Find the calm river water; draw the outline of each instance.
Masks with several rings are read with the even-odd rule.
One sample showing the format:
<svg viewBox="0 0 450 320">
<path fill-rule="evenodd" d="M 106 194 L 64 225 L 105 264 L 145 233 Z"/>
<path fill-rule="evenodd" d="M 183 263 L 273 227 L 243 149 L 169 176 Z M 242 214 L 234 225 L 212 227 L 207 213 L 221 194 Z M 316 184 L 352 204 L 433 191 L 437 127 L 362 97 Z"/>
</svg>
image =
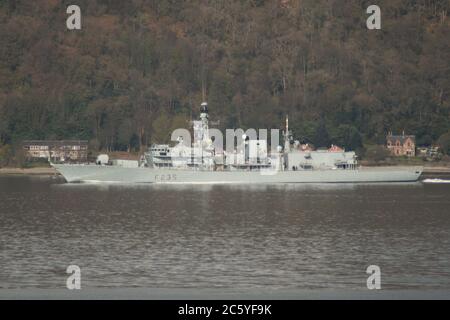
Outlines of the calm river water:
<svg viewBox="0 0 450 320">
<path fill-rule="evenodd" d="M 43 288 L 66 288 L 66 266 L 74 264 L 81 267 L 83 288 L 223 288 L 308 290 L 313 289 L 366 289 L 366 266 L 377 265 L 381 268 L 382 288 L 406 290 L 450 289 L 450 184 L 327 185 L 241 186 L 162 186 L 134 186 L 66 184 L 58 178 L 0 176 L 0 289 Z"/>
</svg>

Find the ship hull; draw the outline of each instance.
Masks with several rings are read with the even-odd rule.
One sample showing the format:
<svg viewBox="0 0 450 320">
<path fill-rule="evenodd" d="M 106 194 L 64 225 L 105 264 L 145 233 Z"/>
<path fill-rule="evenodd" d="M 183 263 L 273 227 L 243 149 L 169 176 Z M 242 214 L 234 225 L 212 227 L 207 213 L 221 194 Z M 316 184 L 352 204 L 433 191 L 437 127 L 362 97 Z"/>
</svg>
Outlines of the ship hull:
<svg viewBox="0 0 450 320">
<path fill-rule="evenodd" d="M 212 184 L 224 184 L 228 183 L 235 184 L 312 183 L 363 183 L 386 182 L 411 182 L 419 180 L 423 167 L 369 167 L 352 170 L 318 170 L 265 172 L 253 171 L 203 171 L 174 169 L 130 168 L 113 166 L 54 164 L 54 166 L 67 182 L 125 183 L 153 183 L 176 184 Z"/>
</svg>

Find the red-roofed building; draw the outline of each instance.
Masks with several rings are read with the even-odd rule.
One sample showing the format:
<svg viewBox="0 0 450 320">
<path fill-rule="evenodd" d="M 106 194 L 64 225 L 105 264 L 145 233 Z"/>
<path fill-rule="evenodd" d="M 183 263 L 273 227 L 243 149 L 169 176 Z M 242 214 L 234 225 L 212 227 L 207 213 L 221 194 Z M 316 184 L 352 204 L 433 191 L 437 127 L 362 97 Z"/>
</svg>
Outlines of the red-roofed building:
<svg viewBox="0 0 450 320">
<path fill-rule="evenodd" d="M 328 152 L 343 152 L 346 151 L 342 148 L 341 148 L 338 146 L 332 144 L 330 148 L 329 147 Z"/>
<path fill-rule="evenodd" d="M 407 156 L 411 157 L 415 156 L 415 146 L 416 148 L 415 139 L 415 135 L 405 135 L 403 131 L 403 135 L 393 135 L 390 132 L 387 137 L 387 147 L 393 156 Z"/>
</svg>

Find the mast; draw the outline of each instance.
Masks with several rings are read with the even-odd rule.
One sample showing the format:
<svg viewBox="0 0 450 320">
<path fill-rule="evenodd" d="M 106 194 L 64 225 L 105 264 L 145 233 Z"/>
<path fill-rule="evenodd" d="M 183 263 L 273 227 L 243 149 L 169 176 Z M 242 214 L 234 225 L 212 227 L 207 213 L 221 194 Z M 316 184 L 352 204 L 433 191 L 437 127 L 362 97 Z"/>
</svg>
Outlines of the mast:
<svg viewBox="0 0 450 320">
<path fill-rule="evenodd" d="M 209 131 L 208 118 L 209 120 L 208 111 L 208 103 L 206 102 L 202 102 L 200 110 L 200 118 L 202 122 L 202 131 L 203 129 L 202 135 L 202 139 L 203 141 L 207 141 L 209 138 Z"/>
<path fill-rule="evenodd" d="M 202 133 L 201 142 L 201 163 L 203 167 L 204 161 L 203 150 L 209 139 L 209 132 L 208 117 L 209 119 L 208 112 L 208 105 L 206 101 L 205 101 L 201 103 L 200 112 L 200 118 L 202 123 L 201 126 Z"/>
<path fill-rule="evenodd" d="M 290 150 L 290 141 L 289 137 L 290 135 L 289 128 L 289 124 L 288 115 L 286 115 L 286 121 L 284 137 L 284 149 L 285 153 L 289 152 Z"/>
</svg>

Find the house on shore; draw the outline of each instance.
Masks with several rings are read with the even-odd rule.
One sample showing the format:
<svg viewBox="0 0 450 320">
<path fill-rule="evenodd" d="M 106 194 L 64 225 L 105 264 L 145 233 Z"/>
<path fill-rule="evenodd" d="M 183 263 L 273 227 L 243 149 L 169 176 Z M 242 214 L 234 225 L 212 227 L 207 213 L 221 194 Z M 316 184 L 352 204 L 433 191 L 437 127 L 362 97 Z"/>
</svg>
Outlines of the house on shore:
<svg viewBox="0 0 450 320">
<path fill-rule="evenodd" d="M 345 149 L 342 148 L 336 145 L 332 144 L 330 148 L 329 147 L 328 152 L 345 152 Z"/>
<path fill-rule="evenodd" d="M 403 156 L 414 157 L 416 153 L 416 140 L 414 135 L 405 135 L 404 131 L 401 135 L 393 135 L 391 131 L 386 138 L 387 144 L 387 148 L 393 156 Z"/>
<path fill-rule="evenodd" d="M 423 146 L 417 148 L 417 155 L 428 160 L 433 160 L 439 158 L 440 155 L 439 148 L 438 146 Z"/>
<path fill-rule="evenodd" d="M 52 161 L 65 161 L 86 162 L 88 153 L 88 140 L 23 140 L 22 145 L 26 156 L 29 160 L 38 159 L 47 159 L 51 158 Z"/>
</svg>

